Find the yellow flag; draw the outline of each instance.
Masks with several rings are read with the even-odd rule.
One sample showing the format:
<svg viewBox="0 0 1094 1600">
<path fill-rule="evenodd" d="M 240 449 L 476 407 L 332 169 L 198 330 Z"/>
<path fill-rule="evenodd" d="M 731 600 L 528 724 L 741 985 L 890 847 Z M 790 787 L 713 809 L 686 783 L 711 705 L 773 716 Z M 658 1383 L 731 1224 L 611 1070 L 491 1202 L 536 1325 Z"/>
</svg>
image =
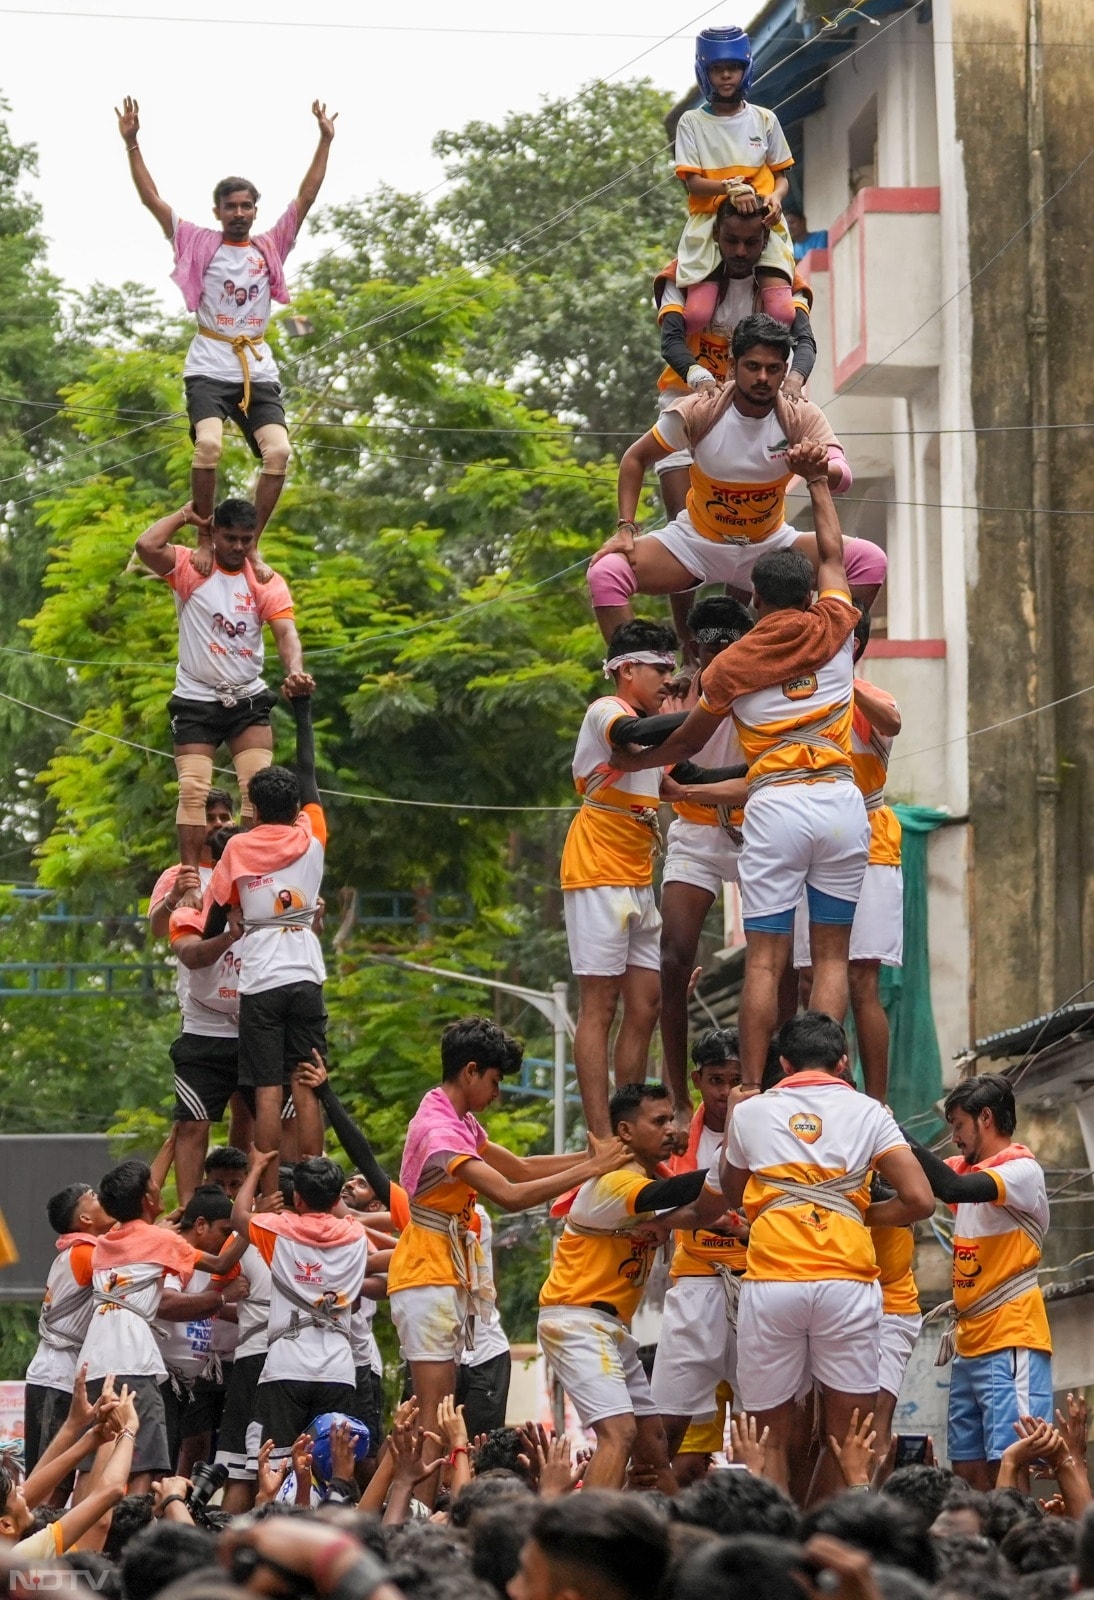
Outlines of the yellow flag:
<svg viewBox="0 0 1094 1600">
<path fill-rule="evenodd" d="M 1 1210 L 0 1212 L 0 1268 L 16 1264 L 20 1258 L 15 1242 Z"/>
</svg>

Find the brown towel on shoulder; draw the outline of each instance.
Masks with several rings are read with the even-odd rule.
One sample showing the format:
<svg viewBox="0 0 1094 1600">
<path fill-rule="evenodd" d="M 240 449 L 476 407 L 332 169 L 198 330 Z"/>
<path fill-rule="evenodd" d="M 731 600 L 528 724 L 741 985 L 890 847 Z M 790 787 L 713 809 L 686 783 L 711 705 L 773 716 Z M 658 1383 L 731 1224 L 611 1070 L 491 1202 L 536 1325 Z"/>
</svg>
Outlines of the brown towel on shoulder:
<svg viewBox="0 0 1094 1600">
<path fill-rule="evenodd" d="M 736 698 L 814 672 L 832 660 L 855 627 L 860 614 L 847 597 L 828 590 L 805 611 L 779 609 L 762 617 L 750 632 L 721 652 L 703 672 L 701 704 L 716 715 L 727 716 Z"/>
</svg>

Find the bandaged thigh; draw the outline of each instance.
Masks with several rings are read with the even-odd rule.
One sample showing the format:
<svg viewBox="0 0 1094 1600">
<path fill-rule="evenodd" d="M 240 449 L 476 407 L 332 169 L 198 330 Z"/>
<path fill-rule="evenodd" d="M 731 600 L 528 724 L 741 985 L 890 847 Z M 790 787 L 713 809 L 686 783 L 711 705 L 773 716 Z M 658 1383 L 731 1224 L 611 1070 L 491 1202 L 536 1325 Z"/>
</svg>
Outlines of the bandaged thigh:
<svg viewBox="0 0 1094 1600">
<path fill-rule="evenodd" d="M 223 423 L 220 417 L 207 417 L 196 422 L 194 426 L 195 436 L 193 467 L 200 469 L 216 469 L 221 455 L 223 442 Z"/>
<path fill-rule="evenodd" d="M 176 824 L 184 826 L 195 826 L 204 828 L 206 824 L 206 801 L 212 784 L 213 760 L 211 756 L 196 754 L 180 754 L 175 756 L 179 782 L 179 797 L 176 815 Z"/>
<path fill-rule="evenodd" d="M 621 606 L 626 605 L 637 591 L 637 580 L 635 572 L 625 557 L 616 551 L 603 558 L 588 569 L 587 580 L 594 607 Z"/>
<path fill-rule="evenodd" d="M 253 821 L 254 813 L 249 794 L 249 784 L 255 773 L 272 764 L 273 755 L 272 750 L 259 747 L 248 747 L 235 752 L 232 757 L 241 796 L 241 815 L 245 822 Z"/>
<path fill-rule="evenodd" d="M 845 570 L 851 589 L 880 585 L 884 582 L 887 570 L 887 554 L 881 547 L 864 538 L 852 537 L 844 540 L 843 550 Z"/>
<path fill-rule="evenodd" d="M 285 427 L 279 423 L 267 423 L 254 430 L 254 438 L 262 457 L 261 475 L 282 477 L 286 474 L 291 454 L 290 441 Z"/>
</svg>

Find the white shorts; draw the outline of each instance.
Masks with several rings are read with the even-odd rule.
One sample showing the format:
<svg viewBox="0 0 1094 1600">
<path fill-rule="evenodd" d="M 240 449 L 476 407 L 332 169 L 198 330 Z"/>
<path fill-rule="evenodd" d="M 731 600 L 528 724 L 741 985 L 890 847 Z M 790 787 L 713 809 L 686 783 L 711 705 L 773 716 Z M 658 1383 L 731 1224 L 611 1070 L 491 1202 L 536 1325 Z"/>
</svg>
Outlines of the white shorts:
<svg viewBox="0 0 1094 1600">
<path fill-rule="evenodd" d="M 725 1286 L 720 1275 L 682 1277 L 666 1291 L 661 1330 L 651 1383 L 651 1395 L 660 1415 L 689 1416 L 694 1422 L 712 1419 L 717 1412 L 716 1391 L 719 1382 L 726 1381 L 737 1392 L 737 1324 L 728 1317 Z"/>
<path fill-rule="evenodd" d="M 776 1281 L 744 1280 L 738 1314 L 738 1400 L 746 1412 L 770 1410 L 797 1397 L 811 1379 L 845 1393 L 874 1396 L 879 1383 L 879 1331 L 882 1298 L 879 1284 L 854 1280 Z"/>
<path fill-rule="evenodd" d="M 832 897 L 851 902 L 858 901 L 868 857 L 870 826 L 862 795 L 853 782 L 845 781 L 776 784 L 760 790 L 747 800 L 739 868 L 743 918 L 767 917 L 796 908 L 808 884 Z"/>
<path fill-rule="evenodd" d="M 397 1290 L 390 1295 L 389 1309 L 404 1358 L 409 1361 L 452 1361 L 458 1363 L 465 1347 L 471 1302 L 465 1291 L 453 1286 L 426 1286 Z"/>
<path fill-rule="evenodd" d="M 750 588 L 752 569 L 760 556 L 770 551 L 793 547 L 803 533 L 785 523 L 761 541 L 724 542 L 707 538 L 696 531 L 686 510 L 664 528 L 642 535 L 661 542 L 696 580 L 693 587 L 712 582 L 725 582 L 743 589 Z"/>
<path fill-rule="evenodd" d="M 706 890 L 716 898 L 725 882 L 738 882 L 739 846 L 722 826 L 691 822 L 678 816 L 668 829 L 662 883 L 681 882 Z"/>
<path fill-rule="evenodd" d="M 638 1357 L 638 1344 L 622 1320 L 586 1307 L 542 1307 L 539 1312 L 537 1336 L 547 1362 L 573 1404 L 583 1428 L 607 1417 L 631 1413 L 636 1416 L 657 1415 L 659 1410 L 652 1400 L 649 1384 Z"/>
<path fill-rule="evenodd" d="M 856 909 L 850 939 L 850 960 L 878 961 L 890 966 L 901 967 L 903 954 L 903 884 L 901 867 L 868 863 Z M 803 900 L 797 908 L 794 930 L 794 966 L 799 969 L 811 966 L 807 902 Z"/>
<path fill-rule="evenodd" d="M 880 1354 L 878 1388 L 898 1398 L 907 1367 L 923 1323 L 923 1317 L 918 1314 L 899 1315 L 882 1313 L 880 1325 Z"/>
<path fill-rule="evenodd" d="M 576 976 L 621 976 L 629 966 L 659 970 L 661 921 L 652 886 L 638 888 L 599 886 L 563 892 L 564 913 L 572 972 Z"/>
</svg>

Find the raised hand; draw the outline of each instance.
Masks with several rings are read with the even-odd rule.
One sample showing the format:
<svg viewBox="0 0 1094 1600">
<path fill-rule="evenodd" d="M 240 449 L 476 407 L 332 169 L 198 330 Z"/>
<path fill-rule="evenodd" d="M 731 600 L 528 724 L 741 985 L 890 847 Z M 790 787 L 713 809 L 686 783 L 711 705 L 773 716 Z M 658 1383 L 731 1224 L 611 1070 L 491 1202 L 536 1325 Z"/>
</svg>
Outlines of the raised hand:
<svg viewBox="0 0 1094 1600">
<path fill-rule="evenodd" d="M 788 447 L 785 457 L 787 467 L 808 482 L 823 480 L 827 481 L 828 465 L 827 446 L 816 441 L 806 439 Z"/>
<path fill-rule="evenodd" d="M 114 110 L 118 121 L 118 128 L 124 143 L 129 145 L 135 142 L 139 134 L 139 105 L 135 98 L 127 96 L 123 100 L 123 106 L 120 112 L 116 106 Z"/>
<path fill-rule="evenodd" d="M 766 1445 L 770 1430 L 766 1425 L 758 1436 L 756 1416 L 743 1413 L 739 1417 L 735 1415 L 731 1417 L 730 1427 L 733 1461 L 743 1463 L 752 1475 L 759 1477 L 764 1475 L 766 1460 Z"/>
<path fill-rule="evenodd" d="M 846 1435 L 842 1443 L 829 1434 L 829 1446 L 839 1465 L 845 1481 L 850 1488 L 869 1484 L 876 1455 L 874 1447 L 876 1432 L 873 1427 L 874 1416 L 872 1412 L 867 1413 L 860 1423 L 860 1414 L 857 1406 L 852 1412 Z"/>
<path fill-rule="evenodd" d="M 330 1434 L 332 1478 L 353 1483 L 356 1463 L 356 1443 L 352 1427 L 347 1420 L 335 1425 Z"/>
<path fill-rule="evenodd" d="M 261 1505 L 274 1499 L 283 1485 L 291 1463 L 287 1457 L 273 1464 L 271 1458 L 274 1447 L 273 1439 L 267 1439 L 258 1451 L 257 1470 L 258 1491 L 255 1505 Z"/>
<path fill-rule="evenodd" d="M 311 1059 L 298 1062 L 293 1074 L 294 1081 L 314 1091 L 318 1091 L 328 1080 L 329 1075 L 321 1053 L 316 1047 L 311 1054 Z"/>
<path fill-rule="evenodd" d="M 1067 1415 L 1057 1409 L 1056 1416 L 1060 1430 L 1066 1438 L 1070 1452 L 1078 1463 L 1085 1463 L 1088 1445 L 1088 1411 L 1086 1399 L 1081 1393 L 1077 1399 L 1073 1393 L 1069 1392 L 1066 1397 Z"/>
<path fill-rule="evenodd" d="M 235 1305 L 249 1296 L 250 1284 L 245 1274 L 239 1273 L 225 1283 L 221 1291 L 225 1305 Z"/>
<path fill-rule="evenodd" d="M 316 99 L 312 105 L 312 112 L 317 121 L 321 137 L 328 142 L 333 139 L 335 131 L 334 125 L 339 113 L 328 115 L 326 104 Z"/>
<path fill-rule="evenodd" d="M 464 1414 L 464 1407 L 456 1405 L 452 1393 L 443 1397 L 438 1408 L 437 1421 L 445 1445 L 449 1453 L 468 1447 L 468 1434 Z"/>
</svg>

